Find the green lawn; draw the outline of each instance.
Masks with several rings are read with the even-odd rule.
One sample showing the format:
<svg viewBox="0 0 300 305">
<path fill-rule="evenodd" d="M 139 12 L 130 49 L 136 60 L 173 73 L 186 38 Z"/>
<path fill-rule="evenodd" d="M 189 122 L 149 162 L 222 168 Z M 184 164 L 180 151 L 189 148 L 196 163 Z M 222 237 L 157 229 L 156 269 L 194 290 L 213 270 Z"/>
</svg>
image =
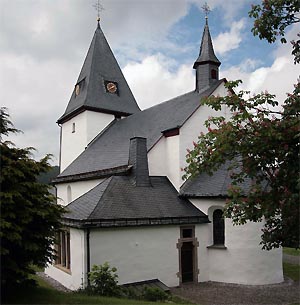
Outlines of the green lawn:
<svg viewBox="0 0 300 305">
<path fill-rule="evenodd" d="M 284 275 L 289 277 L 290 278 L 295 281 L 299 281 L 300 279 L 300 266 L 298 265 L 286 263 L 283 263 L 283 267 Z"/>
<path fill-rule="evenodd" d="M 284 247 L 283 249 L 283 253 L 290 255 L 296 256 L 300 256 L 300 249 L 291 248 L 287 247 Z"/>
<path fill-rule="evenodd" d="M 127 299 L 113 298 L 94 296 L 90 296 L 84 293 L 70 292 L 71 293 L 60 292 L 54 289 L 45 281 L 36 275 L 34 278 L 38 281 L 38 286 L 33 288 L 28 288 L 25 290 L 19 290 L 15 292 L 5 304 L 88 304 L 111 305 L 165 305 L 169 303 L 150 302 L 137 300 Z M 177 304 L 192 304 L 190 303 L 186 303 L 175 296 L 173 299 Z"/>
</svg>

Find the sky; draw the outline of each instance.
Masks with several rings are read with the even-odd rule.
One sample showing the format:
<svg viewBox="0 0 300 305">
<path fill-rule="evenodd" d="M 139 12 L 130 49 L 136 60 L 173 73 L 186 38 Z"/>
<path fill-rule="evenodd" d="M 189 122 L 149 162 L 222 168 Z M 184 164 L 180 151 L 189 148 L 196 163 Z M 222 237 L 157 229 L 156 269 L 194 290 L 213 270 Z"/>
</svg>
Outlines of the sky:
<svg viewBox="0 0 300 305">
<path fill-rule="evenodd" d="M 36 149 L 34 156 L 37 160 L 49 153 L 53 155 L 51 164 L 58 165 L 59 149 L 59 128 L 56 121 L 64 112 L 70 98 L 97 25 L 97 12 L 93 6 L 97 0 L 0 0 L 0 93 L 1 107 L 7 107 L 12 121 L 23 133 L 8 138 L 19 147 L 32 147 Z M 195 76 L 192 66 L 198 56 L 205 20 L 205 14 L 201 8 L 205 2 L 201 0 L 102 0 L 101 27 L 116 57 L 128 83 L 141 109 L 144 109 L 194 89 L 195 85 Z M 278 101 L 283 102 L 287 93 L 292 91 L 299 75 L 299 65 L 294 65 L 290 43 L 283 45 L 278 42 L 270 44 L 252 35 L 253 20 L 247 16 L 252 3 L 259 3 L 259 0 L 209 0 L 208 4 L 211 10 L 208 21 L 216 55 L 221 62 L 220 77 L 229 80 L 243 79 L 242 89 L 257 93 L 265 90 L 276 95 Z M 297 24 L 288 28 L 286 35 L 288 41 L 296 37 Z"/>
</svg>

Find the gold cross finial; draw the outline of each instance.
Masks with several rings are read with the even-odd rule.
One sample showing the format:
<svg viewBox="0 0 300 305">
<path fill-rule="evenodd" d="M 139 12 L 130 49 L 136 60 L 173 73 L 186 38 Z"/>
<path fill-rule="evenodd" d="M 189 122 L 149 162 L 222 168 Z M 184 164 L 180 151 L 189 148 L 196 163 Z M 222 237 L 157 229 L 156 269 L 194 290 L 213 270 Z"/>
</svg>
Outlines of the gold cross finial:
<svg viewBox="0 0 300 305">
<path fill-rule="evenodd" d="M 97 20 L 99 23 L 100 19 L 100 12 L 104 10 L 104 7 L 101 5 L 99 0 L 97 0 L 97 2 L 92 6 L 96 9 L 94 10 L 97 10 Z"/>
<path fill-rule="evenodd" d="M 202 7 L 203 10 L 205 14 L 205 18 L 207 22 L 208 16 L 208 15 L 210 12 L 211 11 L 206 1 L 205 3 Z"/>
</svg>

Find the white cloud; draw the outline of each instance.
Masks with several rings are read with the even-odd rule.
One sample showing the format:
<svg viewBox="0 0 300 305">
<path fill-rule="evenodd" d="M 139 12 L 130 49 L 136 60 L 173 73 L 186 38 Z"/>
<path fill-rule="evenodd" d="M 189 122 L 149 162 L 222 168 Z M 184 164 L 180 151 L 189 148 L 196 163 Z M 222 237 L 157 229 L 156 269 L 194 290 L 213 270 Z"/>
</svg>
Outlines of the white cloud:
<svg viewBox="0 0 300 305">
<path fill-rule="evenodd" d="M 214 40 L 214 48 L 217 54 L 223 55 L 229 51 L 238 48 L 242 40 L 242 30 L 244 29 L 245 25 L 245 20 L 244 18 L 236 22 L 233 22 L 229 32 L 223 32 L 218 35 Z"/>
<path fill-rule="evenodd" d="M 124 67 L 123 72 L 134 95 L 140 107 L 144 109 L 161 102 L 167 100 L 194 89 L 195 83 L 193 71 L 190 66 L 183 65 L 175 72 L 170 72 L 170 68 L 172 67 L 172 62 L 169 62 L 168 59 L 160 54 L 146 57 L 141 63 L 130 63 Z"/>
<path fill-rule="evenodd" d="M 293 86 L 299 77 L 299 65 L 294 65 L 292 57 L 288 48 L 283 52 L 286 46 L 278 44 L 277 52 L 281 55 L 275 58 L 271 66 L 263 66 L 250 71 L 244 70 L 245 63 L 241 63 L 240 65 L 234 66 L 224 71 L 221 70 L 221 77 L 225 77 L 229 80 L 241 79 L 243 82 L 240 89 L 248 90 L 252 93 L 259 93 L 266 90 L 272 94 L 276 94 L 276 98 L 281 104 L 286 98 L 286 94 L 293 92 Z"/>
</svg>

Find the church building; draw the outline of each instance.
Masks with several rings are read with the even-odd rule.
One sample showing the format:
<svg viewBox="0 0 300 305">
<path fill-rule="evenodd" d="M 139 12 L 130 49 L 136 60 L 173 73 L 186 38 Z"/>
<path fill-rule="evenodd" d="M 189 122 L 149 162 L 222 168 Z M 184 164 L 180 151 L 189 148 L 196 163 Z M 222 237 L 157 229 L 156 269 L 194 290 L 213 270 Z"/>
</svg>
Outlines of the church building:
<svg viewBox="0 0 300 305">
<path fill-rule="evenodd" d="M 57 190 L 57 202 L 67 207 L 63 221 L 64 229 L 59 235 L 56 261 L 45 270 L 47 274 L 72 290 L 87 286 L 88 280 L 87 275 L 93 265 L 108 263 L 117 268 L 120 284 L 157 280 L 170 287 L 178 286 L 184 283 L 212 281 L 254 285 L 279 283 L 283 281 L 281 248 L 267 251 L 261 249 L 260 240 L 263 223 L 248 223 L 242 226 L 233 226 L 231 219 L 224 219 L 222 213 L 225 204 L 230 178 L 225 166 L 210 176 L 204 173 L 189 181 L 183 181 L 181 168 L 186 166 L 186 150 L 193 147 L 193 143 L 201 132 L 207 132 L 204 123 L 209 116 L 220 115 L 227 117 L 231 114 L 224 107 L 218 114 L 210 108 L 201 104 L 201 98 L 213 95 L 226 96 L 225 79 L 219 79 L 219 68 L 221 64 L 214 52 L 208 24 L 206 18 L 199 55 L 191 68 L 195 69 L 195 86 L 194 90 L 141 111 L 128 85 L 98 22 L 96 30 L 71 97 L 64 113 L 57 121 L 61 129 L 60 138 L 60 174 L 53 180 Z M 246 192 L 249 187 L 246 183 L 243 186 Z"/>
</svg>

